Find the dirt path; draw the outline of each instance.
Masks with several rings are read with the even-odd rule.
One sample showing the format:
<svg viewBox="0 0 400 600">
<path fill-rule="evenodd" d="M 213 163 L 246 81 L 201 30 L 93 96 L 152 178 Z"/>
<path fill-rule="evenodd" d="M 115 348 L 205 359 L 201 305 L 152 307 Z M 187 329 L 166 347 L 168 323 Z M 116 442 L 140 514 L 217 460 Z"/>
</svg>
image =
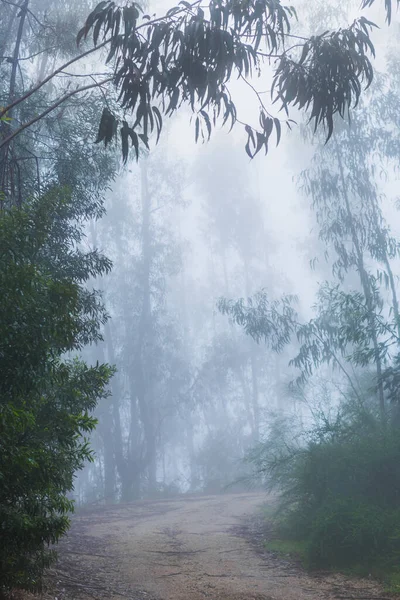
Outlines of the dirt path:
<svg viewBox="0 0 400 600">
<path fill-rule="evenodd" d="M 308 576 L 294 563 L 262 550 L 262 546 L 249 542 L 250 520 L 265 500 L 265 495 L 251 493 L 217 496 L 203 496 L 111 507 L 76 516 L 70 534 L 60 546 L 60 562 L 53 574 L 56 587 L 53 594 L 59 600 L 74 598 L 88 598 L 95 600 L 128 598 L 132 600 L 323 600 L 359 598 L 387 598 L 377 584 L 367 580 L 354 580 L 338 575 L 320 576 Z"/>
</svg>

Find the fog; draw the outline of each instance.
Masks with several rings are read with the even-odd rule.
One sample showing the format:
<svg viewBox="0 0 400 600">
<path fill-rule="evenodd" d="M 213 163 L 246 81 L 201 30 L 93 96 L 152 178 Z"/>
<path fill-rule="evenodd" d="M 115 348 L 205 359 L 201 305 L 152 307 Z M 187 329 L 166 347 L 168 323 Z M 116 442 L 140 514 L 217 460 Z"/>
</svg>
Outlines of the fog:
<svg viewBox="0 0 400 600">
<path fill-rule="evenodd" d="M 225 129 L 213 131 L 209 142 L 195 144 L 189 112 L 182 111 L 168 122 L 158 145 L 123 167 L 105 196 L 106 214 L 87 228 L 86 248 L 97 247 L 113 260 L 113 272 L 92 284 L 101 289 L 110 318 L 103 330 L 104 341 L 83 351 L 87 361 L 106 361 L 116 366 L 109 397 L 101 401 L 95 413 L 100 423 L 91 439 L 95 453 L 94 459 L 77 477 L 73 496 L 80 504 L 125 501 L 193 492 L 216 492 L 265 485 L 262 476 L 251 476 L 252 468 L 245 456 L 267 437 L 276 416 L 292 418 L 303 424 L 311 421 L 316 406 L 321 407 L 322 389 L 329 389 L 328 411 L 337 405 L 346 385 L 344 375 L 328 363 L 299 390 L 293 384 L 299 371 L 288 363 L 300 349 L 295 335 L 278 354 L 262 340 L 255 341 L 218 309 L 218 299 L 250 298 L 263 289 L 270 300 L 279 300 L 283 294 L 295 295 L 298 320 L 305 322 L 315 315 L 314 306 L 319 285 L 326 280 L 333 281 L 331 256 L 325 257 L 326 246 L 319 236 L 319 226 L 308 195 L 301 188 L 301 173 L 310 168 L 314 157 L 320 156 L 324 145 L 324 132 L 313 134 L 303 115 L 292 113 L 297 124 L 285 132 L 278 148 L 272 139 L 268 155 L 249 159 L 244 150 L 245 139 L 236 127 L 230 134 Z M 298 31 L 319 30 L 349 22 L 359 7 L 349 7 L 347 14 L 340 14 L 335 3 L 300 3 Z M 395 160 L 389 159 L 388 175 L 375 178 L 379 194 L 388 194 L 383 201 L 384 213 L 396 235 L 398 219 L 394 201 L 397 183 Z M 248 123 L 257 119 L 257 108 L 250 90 L 242 83 L 232 83 L 240 117 Z M 387 48 L 397 45 L 398 27 L 395 23 L 388 37 L 387 29 L 375 34 L 378 68 L 386 69 Z M 253 79 L 257 88 L 270 89 L 268 72 L 262 80 Z M 354 274 L 347 273 L 343 285 L 359 287 Z M 373 17 L 382 22 L 382 11 L 375 7 Z M 163 2 L 149 8 L 158 12 L 167 7 Z M 362 116 L 375 86 L 359 111 Z"/>
<path fill-rule="evenodd" d="M 85 238 L 80 241 L 82 251 L 99 250 L 114 263 L 111 272 L 90 282 L 90 288 L 101 292 L 109 318 L 101 327 L 102 341 L 86 346 L 80 354 L 90 364 L 107 362 L 116 368 L 105 398 L 100 400 L 94 412 L 99 424 L 90 437 L 94 459 L 76 474 L 72 497 L 79 505 L 123 502 L 195 492 L 216 493 L 251 488 L 264 489 L 268 481 L 253 456 L 267 445 L 285 421 L 284 434 L 296 440 L 319 419 L 335 414 L 344 398 L 371 401 L 372 389 L 364 383 L 377 361 L 381 403 L 389 403 L 390 392 L 383 390 L 382 372 L 395 364 L 394 344 L 399 258 L 397 103 L 399 81 L 398 48 L 399 30 L 397 17 L 388 29 L 382 5 L 372 5 L 367 17 L 381 26 L 371 34 L 376 53 L 374 81 L 351 112 L 335 118 L 334 133 L 329 142 L 322 124 L 315 132 L 304 111 L 290 108 L 291 128 L 284 124 L 279 145 L 275 130 L 269 139 L 268 152 L 249 157 L 243 123 L 257 127 L 261 102 L 265 102 L 274 117 L 285 119 L 284 110 L 270 100 L 274 62 L 264 64 L 259 77 L 232 79 L 228 85 L 237 109 L 237 123 L 231 132 L 227 126 L 213 128 L 209 139 L 195 141 L 194 114 L 185 106 L 166 118 L 158 144 L 152 135 L 149 151 L 143 146 L 137 161 L 132 151 L 125 164 L 120 147 L 93 145 L 100 107 L 116 104 L 109 88 L 102 88 L 95 100 L 69 105 L 75 120 L 70 131 L 57 129 L 65 114 L 61 111 L 47 126 L 46 136 L 38 128 L 36 144 L 43 153 L 43 166 L 38 167 L 36 195 L 46 183 L 76 187 L 77 201 L 92 194 L 105 210 L 101 217 L 85 223 Z M 347 26 L 360 13 L 357 2 L 297 2 L 298 19 L 292 30 L 294 54 L 304 37 Z M 69 79 L 89 81 L 104 75 L 104 54 L 100 51 L 62 71 L 49 93 L 57 95 Z M 76 33 L 63 40 L 65 48 L 36 60 L 35 46 L 24 73 L 34 81 L 58 65 L 60 58 L 70 54 Z M 67 4 L 57 8 L 74 33 L 92 7 L 90 1 L 76 11 Z M 162 1 L 143 6 L 151 14 L 161 14 L 173 5 Z M 354 309 L 349 317 L 349 302 L 366 302 L 367 317 Z M 36 0 L 39 14 L 56 9 Z M 34 165 L 24 176 L 23 182 L 36 177 Z M 85 163 L 76 148 L 85 148 Z M 93 110 L 90 116 L 73 111 Z"/>
<path fill-rule="evenodd" d="M 400 592 L 400 299 L 399 157 L 400 153 L 400 1 L 382 0 L 295 0 L 295 6 L 283 6 L 279 0 L 143 0 L 141 4 L 128 0 L 0 0 L 0 439 L 0 598 L 25 598 L 24 591 L 39 592 L 45 600 L 129 598 L 180 600 L 271 598 L 282 600 L 358 597 L 382 598 Z"/>
</svg>

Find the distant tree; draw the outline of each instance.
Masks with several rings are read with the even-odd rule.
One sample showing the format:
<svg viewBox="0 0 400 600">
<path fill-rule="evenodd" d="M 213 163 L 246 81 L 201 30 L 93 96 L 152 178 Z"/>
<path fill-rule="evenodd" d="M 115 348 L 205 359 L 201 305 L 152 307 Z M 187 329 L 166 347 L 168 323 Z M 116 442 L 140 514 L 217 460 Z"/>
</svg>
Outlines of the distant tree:
<svg viewBox="0 0 400 600">
<path fill-rule="evenodd" d="M 299 188 L 310 200 L 319 231 L 319 238 L 323 245 L 325 258 L 337 283 L 323 283 L 320 288 L 315 308 L 315 318 L 307 323 L 298 323 L 296 315 L 292 314 L 285 324 L 300 341 L 300 351 L 292 363 L 301 370 L 300 380 L 304 382 L 318 366 L 328 363 L 339 368 L 350 386 L 356 391 L 349 373 L 353 367 L 376 368 L 376 396 L 383 418 L 388 398 L 395 399 L 391 387 L 395 375 L 400 336 L 399 302 L 394 267 L 399 254 L 399 244 L 384 216 L 382 206 L 384 198 L 378 177 L 387 177 L 398 169 L 394 160 L 399 148 L 398 115 L 398 68 L 392 57 L 388 66 L 394 77 L 377 76 L 374 92 L 362 102 L 350 125 L 337 123 L 330 145 L 320 139 L 310 165 L 298 178 Z M 252 303 L 221 304 L 252 336 L 261 339 L 281 332 L 284 338 L 284 321 L 278 321 L 285 315 L 273 315 L 267 294 L 262 294 Z"/>
<path fill-rule="evenodd" d="M 183 331 L 182 320 L 170 298 L 171 288 L 175 285 L 181 269 L 181 248 L 174 231 L 176 212 L 182 203 L 181 190 L 184 171 L 182 166 L 167 160 L 161 147 L 150 157 L 142 159 L 139 170 L 128 174 L 115 186 L 107 201 L 107 216 L 91 228 L 91 244 L 105 246 L 115 265 L 112 273 L 100 283 L 112 318 L 104 330 L 104 343 L 89 353 L 118 366 L 118 371 L 111 383 L 111 397 L 99 405 L 99 428 L 93 441 L 98 452 L 98 463 L 87 466 L 96 479 L 100 481 L 100 472 L 104 471 L 104 488 L 98 495 L 108 501 L 130 501 L 159 491 L 169 453 L 177 456 L 179 447 L 183 445 L 186 425 L 181 415 L 190 413 L 191 395 L 191 368 L 189 359 L 183 349 Z M 83 495 L 87 498 L 88 487 L 84 485 L 85 491 Z"/>
<path fill-rule="evenodd" d="M 265 228 L 263 206 L 250 176 L 244 169 L 244 158 L 228 139 L 221 138 L 196 163 L 195 181 L 203 199 L 204 215 L 204 234 L 212 251 L 217 277 L 222 280 L 218 290 L 214 290 L 214 296 L 222 293 L 228 296 L 244 293 L 248 298 L 261 282 L 267 281 L 271 293 L 275 287 L 278 276 L 267 259 L 268 248 L 272 246 L 271 237 Z M 262 405 L 275 383 L 275 353 L 268 355 L 265 348 L 257 346 L 255 342 L 234 329 L 227 330 L 225 322 L 222 333 L 215 333 L 209 351 L 212 355 L 204 366 L 208 368 L 210 378 L 214 378 L 213 371 L 219 371 L 221 381 L 225 380 L 227 372 L 239 384 L 241 401 L 246 408 L 246 415 L 254 440 L 258 440 L 262 418 Z M 222 388 L 221 397 L 227 405 L 227 390 Z"/>
<path fill-rule="evenodd" d="M 310 167 L 300 175 L 301 190 L 310 198 L 319 228 L 319 236 L 326 246 L 325 256 L 332 267 L 332 273 L 341 283 L 341 293 L 343 301 L 345 288 L 354 287 L 362 292 L 356 303 L 354 293 L 350 304 L 360 319 L 360 306 L 365 304 L 364 313 L 369 322 L 364 324 L 368 327 L 371 349 L 364 340 L 365 347 L 355 361 L 366 364 L 372 351 L 376 368 L 377 393 L 382 413 L 385 405 L 384 380 L 384 369 L 387 356 L 386 342 L 388 337 L 398 346 L 400 331 L 399 305 L 396 278 L 393 266 L 399 252 L 399 245 L 383 215 L 382 206 L 384 195 L 381 191 L 377 175 L 388 177 L 388 171 L 393 171 L 392 159 L 399 144 L 399 134 L 395 126 L 397 102 L 395 93 L 396 85 L 378 75 L 375 91 L 366 103 L 361 103 L 360 109 L 354 117 L 351 127 L 343 124 L 336 129 L 332 142 L 329 146 L 318 145 Z M 389 298 L 385 303 L 382 295 L 386 287 L 389 292 Z M 349 306 L 343 306 L 343 313 L 350 317 Z M 392 317 L 383 317 L 386 305 Z M 384 320 L 387 331 L 381 329 Z M 358 329 L 356 321 L 353 321 L 353 328 Z"/>
</svg>

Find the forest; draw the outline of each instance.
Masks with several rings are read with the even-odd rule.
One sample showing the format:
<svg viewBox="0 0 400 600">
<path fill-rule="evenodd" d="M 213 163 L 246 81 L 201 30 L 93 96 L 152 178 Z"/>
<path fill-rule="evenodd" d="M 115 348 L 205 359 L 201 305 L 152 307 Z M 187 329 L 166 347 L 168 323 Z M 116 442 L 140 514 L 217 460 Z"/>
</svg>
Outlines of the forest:
<svg viewBox="0 0 400 600">
<path fill-rule="evenodd" d="M 17 590 L 41 592 L 45 573 L 57 560 L 57 543 L 66 537 L 75 512 L 160 500 L 253 492 L 275 500 L 265 511 L 265 522 L 274 530 L 266 549 L 295 556 L 306 571 L 344 571 L 382 581 L 391 594 L 400 593 L 400 196 L 398 192 L 400 141 L 400 30 L 396 3 L 386 0 L 296 2 L 289 7 L 276 0 L 183 0 L 175 5 L 162 1 L 0 0 L 0 513 L 0 597 L 9 598 Z"/>
</svg>

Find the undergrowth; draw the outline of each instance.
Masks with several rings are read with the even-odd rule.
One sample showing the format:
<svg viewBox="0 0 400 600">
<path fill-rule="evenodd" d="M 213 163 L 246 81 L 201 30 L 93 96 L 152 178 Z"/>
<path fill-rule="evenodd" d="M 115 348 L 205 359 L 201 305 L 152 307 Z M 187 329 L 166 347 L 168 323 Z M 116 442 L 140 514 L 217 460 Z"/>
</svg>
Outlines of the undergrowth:
<svg viewBox="0 0 400 600">
<path fill-rule="evenodd" d="M 367 407 L 354 406 L 350 404 L 341 407 L 333 422 L 325 419 L 305 435 L 299 436 L 281 426 L 276 430 L 280 435 L 268 438 L 252 456 L 252 460 L 267 479 L 271 487 L 279 490 L 281 495 L 275 519 L 275 535 L 265 544 L 268 550 L 296 557 L 308 569 L 334 570 L 372 577 L 384 581 L 390 591 L 400 593 L 400 430 L 390 421 L 383 424 L 375 413 Z"/>
</svg>

